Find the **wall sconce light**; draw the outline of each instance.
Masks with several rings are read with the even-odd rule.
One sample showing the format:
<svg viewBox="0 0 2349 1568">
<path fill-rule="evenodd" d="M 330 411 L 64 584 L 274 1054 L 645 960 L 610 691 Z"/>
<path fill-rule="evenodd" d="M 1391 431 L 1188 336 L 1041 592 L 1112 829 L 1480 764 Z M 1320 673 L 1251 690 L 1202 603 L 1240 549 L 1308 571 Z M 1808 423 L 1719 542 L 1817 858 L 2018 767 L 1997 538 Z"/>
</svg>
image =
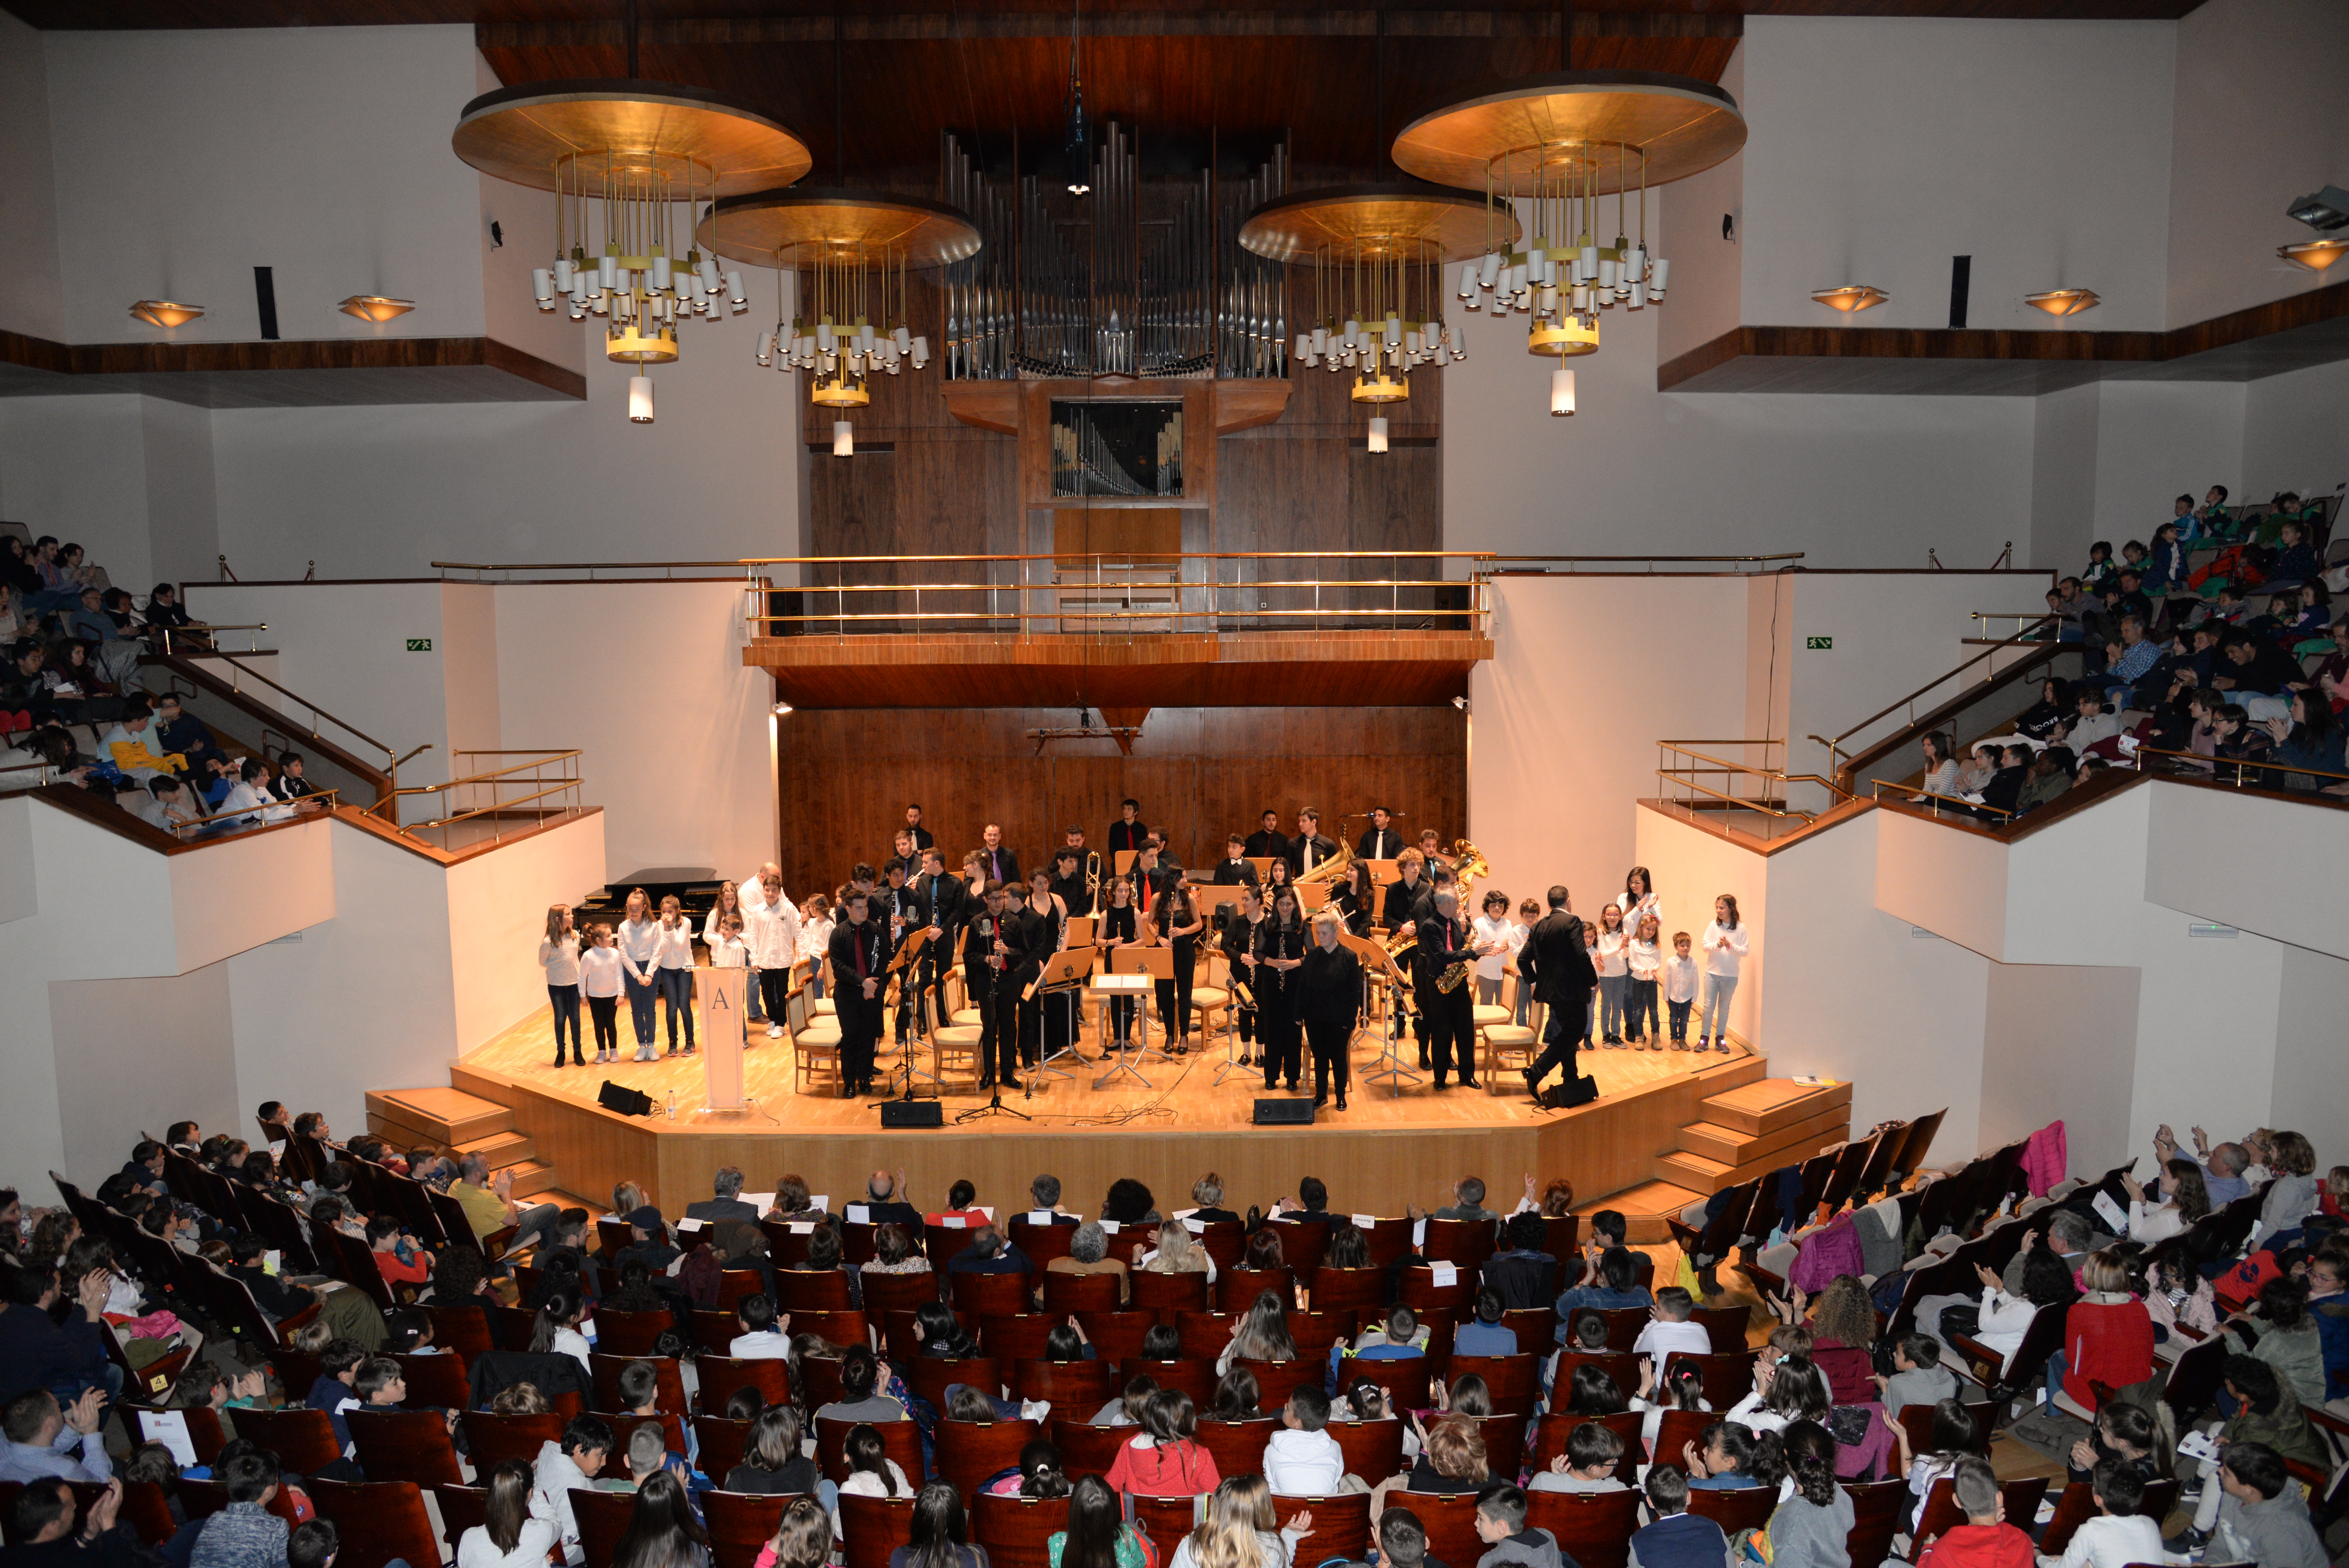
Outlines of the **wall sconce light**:
<svg viewBox="0 0 2349 1568">
<path fill-rule="evenodd" d="M 1842 287 L 1813 292 L 1811 296 L 1815 301 L 1844 314 L 1856 313 L 1889 301 L 1892 297 L 1886 292 L 1869 285 L 1847 285 Z"/>
<path fill-rule="evenodd" d="M 206 307 L 195 304 L 157 300 L 140 300 L 129 308 L 133 316 L 159 328 L 171 329 L 204 315 Z"/>
<path fill-rule="evenodd" d="M 2349 239 L 2332 239 L 2308 242 L 2278 247 L 2277 253 L 2280 257 L 2314 272 L 2322 273 L 2349 252 Z"/>
<path fill-rule="evenodd" d="M 2024 295 L 2025 303 L 2054 315 L 2065 316 L 2075 315 L 2095 307 L 2100 302 L 2098 294 L 2085 289 L 2061 289 Z"/>
<path fill-rule="evenodd" d="M 372 294 L 355 294 L 341 301 L 337 307 L 342 313 L 378 325 L 390 321 L 415 309 L 415 302 Z"/>
<path fill-rule="evenodd" d="M 773 705 L 771 711 L 776 717 L 788 716 L 793 712 L 793 706 L 786 702 L 779 701 Z"/>
</svg>

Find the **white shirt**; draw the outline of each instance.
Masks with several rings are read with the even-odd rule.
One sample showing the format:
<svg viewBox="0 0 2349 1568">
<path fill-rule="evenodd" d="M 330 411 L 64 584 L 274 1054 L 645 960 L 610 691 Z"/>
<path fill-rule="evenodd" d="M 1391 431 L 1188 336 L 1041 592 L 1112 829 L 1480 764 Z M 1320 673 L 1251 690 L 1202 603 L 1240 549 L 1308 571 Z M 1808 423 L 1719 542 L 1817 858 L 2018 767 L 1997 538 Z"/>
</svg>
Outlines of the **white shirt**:
<svg viewBox="0 0 2349 1568">
<path fill-rule="evenodd" d="M 1626 953 L 1630 976 L 1636 980 L 1652 982 L 1657 978 L 1660 963 L 1659 944 L 1651 942 L 1643 942 L 1635 938 L 1627 945 Z"/>
<path fill-rule="evenodd" d="M 1285 1497 L 1333 1497 L 1342 1491 L 1346 1467 L 1343 1449 L 1325 1431 L 1309 1431 L 1282 1428 L 1271 1433 L 1263 1455 L 1262 1472 L 1273 1493 Z"/>
<path fill-rule="evenodd" d="M 1473 940 L 1478 945 L 1496 942 L 1506 944 L 1506 951 L 1480 957 L 1476 965 L 1476 974 L 1480 979 L 1499 980 L 1506 958 L 1522 944 L 1522 936 L 1512 942 L 1511 933 L 1518 928 L 1505 915 L 1496 919 L 1480 915 L 1472 922 Z M 1297 1494 L 1284 1493 L 1280 1495 L 1323 1495 L 1319 1493 Z"/>
<path fill-rule="evenodd" d="M 749 949 L 740 935 L 721 937 L 710 943 L 709 950 L 712 967 L 722 968 L 750 968 Z"/>
<path fill-rule="evenodd" d="M 693 947 L 694 933 L 689 922 L 680 916 L 673 926 L 656 920 L 653 926 L 653 966 L 665 970 L 694 968 Z"/>
<path fill-rule="evenodd" d="M 1623 910 L 1625 931 L 1636 934 L 1642 916 L 1652 915 L 1657 921 L 1661 932 L 1664 922 L 1660 897 L 1651 891 L 1634 903 L 1619 903 Z"/>
<path fill-rule="evenodd" d="M 1787 1418 L 1765 1408 L 1759 1393 L 1749 1393 L 1728 1411 L 1726 1419 L 1743 1424 L 1755 1433 L 1766 1431 L 1782 1432 L 1788 1424 Z"/>
<path fill-rule="evenodd" d="M 541 1568 L 557 1540 L 556 1526 L 550 1521 L 531 1516 L 523 1522 L 515 1552 L 501 1554 L 484 1525 L 465 1530 L 460 1541 L 457 1556 L 458 1568 Z"/>
<path fill-rule="evenodd" d="M 568 1492 L 574 1487 L 585 1490 L 590 1486 L 589 1479 L 553 1439 L 543 1442 L 533 1469 L 535 1484 L 531 1511 L 533 1517 L 548 1521 L 554 1528 L 566 1562 L 576 1565 L 585 1562 L 584 1547 Z"/>
<path fill-rule="evenodd" d="M 630 976 L 641 983 L 648 983 L 657 945 L 656 934 L 658 920 L 649 917 L 641 921 L 624 918 L 616 931 L 616 946 Z"/>
<path fill-rule="evenodd" d="M 1675 956 L 1663 960 L 1661 966 L 1666 999 L 1672 1002 L 1690 1003 L 1695 999 L 1698 983 L 1698 973 L 1693 959 L 1684 959 Z"/>
<path fill-rule="evenodd" d="M 1748 953 L 1750 945 L 1749 925 L 1741 920 L 1734 929 L 1723 927 L 1718 922 L 1709 923 L 1702 936 L 1702 944 L 1707 974 L 1733 978 L 1739 975 L 1741 960 Z M 1724 939 L 1731 944 L 1725 951 L 1715 944 Z"/>
<path fill-rule="evenodd" d="M 1669 1355 L 1677 1352 L 1702 1356 L 1711 1354 L 1710 1336 L 1703 1327 L 1692 1322 L 1674 1322 L 1657 1319 L 1646 1324 L 1635 1343 L 1634 1354 L 1653 1356 L 1660 1374 Z"/>
<path fill-rule="evenodd" d="M 784 899 L 772 905 L 745 903 L 743 936 L 750 953 L 752 966 L 761 969 L 789 970 L 802 950 L 801 924 L 797 910 Z"/>
<path fill-rule="evenodd" d="M 2127 1568 L 2127 1564 L 2163 1561 L 2159 1522 L 2139 1515 L 2124 1518 L 2100 1514 L 2085 1521 L 2077 1529 L 2061 1561 L 2063 1568 Z"/>
<path fill-rule="evenodd" d="M 1595 956 L 1598 972 L 1600 977 L 1621 977 L 1628 974 L 1627 948 L 1629 940 L 1622 933 L 1601 931 Z"/>
<path fill-rule="evenodd" d="M 595 997 L 616 997 L 622 995 L 624 962 L 616 949 L 612 947 L 591 947 L 579 954 L 576 961 L 576 970 L 585 995 Z"/>
<path fill-rule="evenodd" d="M 2150 1205 L 2141 1201 L 2132 1201 L 2128 1206 L 2127 1240 L 2149 1246 L 2180 1233 L 2187 1228 L 2187 1222 L 2175 1205 L 2168 1202 Z"/>
<path fill-rule="evenodd" d="M 728 1355 L 732 1359 L 782 1359 L 787 1357 L 789 1343 L 788 1335 L 771 1330 L 737 1336 L 730 1341 Z"/>
<path fill-rule="evenodd" d="M 254 784 L 241 780 L 229 790 L 218 813 L 221 818 L 237 818 L 245 821 L 273 822 L 288 819 L 295 813 L 292 807 L 277 801 Z"/>
<path fill-rule="evenodd" d="M 542 940 L 538 951 L 538 960 L 545 973 L 547 985 L 554 986 L 578 985 L 580 977 L 580 942 L 576 934 L 567 934 L 558 941 Z"/>
<path fill-rule="evenodd" d="M 575 1327 L 558 1328 L 554 1336 L 552 1348 L 554 1352 L 572 1356 L 580 1363 L 582 1369 L 592 1376 L 591 1349 L 588 1342 Z"/>
</svg>

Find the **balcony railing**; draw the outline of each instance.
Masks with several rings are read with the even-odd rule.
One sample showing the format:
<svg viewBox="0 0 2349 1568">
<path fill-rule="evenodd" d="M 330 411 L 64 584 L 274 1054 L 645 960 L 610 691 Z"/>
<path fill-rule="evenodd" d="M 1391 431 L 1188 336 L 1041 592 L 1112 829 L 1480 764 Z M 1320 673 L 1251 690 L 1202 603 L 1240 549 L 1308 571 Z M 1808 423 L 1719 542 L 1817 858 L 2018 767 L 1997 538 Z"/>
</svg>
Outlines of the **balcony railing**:
<svg viewBox="0 0 2349 1568">
<path fill-rule="evenodd" d="M 406 787 L 396 789 L 369 810 L 406 835 L 450 851 L 536 828 L 581 810 L 578 750 L 456 750 L 456 758 L 522 758 L 433 786 Z M 421 799 L 428 796 L 438 801 L 434 815 L 426 820 L 400 825 L 398 802 L 404 798 Z"/>
<path fill-rule="evenodd" d="M 1792 774 L 1784 769 L 1785 739 L 1660 739 L 1657 775 L 1663 787 L 1662 800 L 1693 820 L 1696 813 L 1754 813 L 1769 820 L 1762 827 L 1766 837 L 1798 830 L 1850 798 L 1832 780 L 1818 774 Z M 1733 759 L 1697 748 L 1744 748 L 1743 759 Z M 1794 803 L 1797 789 L 1806 797 L 1803 804 Z M 1775 751 L 1779 766 L 1769 765 Z"/>
</svg>

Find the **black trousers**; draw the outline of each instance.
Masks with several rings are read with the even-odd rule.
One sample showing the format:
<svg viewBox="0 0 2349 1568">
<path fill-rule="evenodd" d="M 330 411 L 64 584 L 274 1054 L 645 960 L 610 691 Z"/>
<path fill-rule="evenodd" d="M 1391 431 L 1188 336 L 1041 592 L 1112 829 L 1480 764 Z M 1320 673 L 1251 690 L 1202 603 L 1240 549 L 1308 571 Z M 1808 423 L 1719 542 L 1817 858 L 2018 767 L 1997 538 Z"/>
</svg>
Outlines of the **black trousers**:
<svg viewBox="0 0 2349 1568">
<path fill-rule="evenodd" d="M 982 1083 L 1016 1082 L 1020 1062 L 1021 1001 L 1019 995 L 1023 984 L 1009 977 L 1008 974 L 998 980 L 993 999 L 993 1056 L 982 1054 L 981 1075 Z"/>
<path fill-rule="evenodd" d="M 1156 981 L 1155 989 L 1160 1023 L 1168 1043 L 1187 1039 L 1191 995 L 1194 980 L 1195 951 L 1193 939 L 1185 939 L 1172 944 L 1174 974 L 1173 978 Z"/>
<path fill-rule="evenodd" d="M 1531 1068 L 1536 1088 L 1552 1068 L 1563 1068 L 1570 1078 L 1574 1072 L 1574 1056 L 1581 1041 L 1587 1037 L 1589 1011 L 1589 986 L 1567 989 L 1557 1002 L 1548 1005 L 1544 1051 Z"/>
<path fill-rule="evenodd" d="M 1266 1087 L 1272 1088 L 1285 1078 L 1291 1089 L 1300 1083 L 1300 1026 L 1292 1015 L 1293 1006 L 1275 971 L 1263 970 L 1258 995 L 1262 1008 L 1258 1020 Z"/>
<path fill-rule="evenodd" d="M 1018 1009 L 1018 1034 L 1019 1058 L 1023 1065 L 1032 1068 L 1041 1060 L 1045 999 L 1040 993 L 1035 997 L 1020 999 Z"/>
<path fill-rule="evenodd" d="M 1429 1023 L 1429 1047 L 1434 1082 L 1440 1087 L 1454 1069 L 1463 1083 L 1473 1083 L 1475 1070 L 1475 1051 L 1474 999 L 1470 987 L 1464 984 L 1445 994 L 1431 985 L 1422 1006 Z"/>
<path fill-rule="evenodd" d="M 1131 996 L 1114 995 L 1109 1001 L 1109 1012 L 1113 1040 L 1131 1042 L 1138 1006 L 1137 1001 Z"/>
<path fill-rule="evenodd" d="M 874 1076 L 875 1048 L 885 1020 L 885 1009 L 877 995 L 870 1000 L 862 996 L 862 985 L 851 979 L 834 1003 L 842 1029 L 841 1065 L 842 1078 L 850 1084 L 860 1086 L 869 1083 Z"/>
<path fill-rule="evenodd" d="M 1342 1096 L 1349 1088 L 1349 1047 L 1352 1031 L 1350 1025 L 1335 1023 L 1308 1023 L 1303 1026 L 1312 1053 L 1315 1099 L 1319 1101 L 1333 1091 Z"/>
<path fill-rule="evenodd" d="M 980 1034 L 978 1052 L 980 1074 L 983 1078 L 991 1078 L 998 1026 L 995 978 L 995 971 L 980 964 L 967 970 L 968 984 L 967 988 L 968 1005 L 978 1012 Z"/>
<path fill-rule="evenodd" d="M 788 967 L 758 970 L 759 986 L 765 1014 L 772 1025 L 785 1024 L 791 976 Z"/>
</svg>

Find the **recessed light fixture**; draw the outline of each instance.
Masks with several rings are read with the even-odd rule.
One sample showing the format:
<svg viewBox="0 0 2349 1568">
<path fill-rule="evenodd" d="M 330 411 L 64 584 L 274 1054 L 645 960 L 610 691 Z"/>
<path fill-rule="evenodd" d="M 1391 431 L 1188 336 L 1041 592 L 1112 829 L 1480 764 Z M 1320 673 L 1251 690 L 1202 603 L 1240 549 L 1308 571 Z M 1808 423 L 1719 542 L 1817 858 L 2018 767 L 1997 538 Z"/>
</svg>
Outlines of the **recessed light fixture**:
<svg viewBox="0 0 2349 1568">
<path fill-rule="evenodd" d="M 1845 314 L 1856 313 L 1889 301 L 1892 296 L 1884 291 L 1869 285 L 1847 285 L 1842 287 L 1813 292 L 1811 297 L 1816 302 Z"/>
<path fill-rule="evenodd" d="M 337 307 L 342 313 L 376 324 L 387 323 L 415 309 L 415 302 L 373 294 L 355 294 L 341 301 Z"/>
<path fill-rule="evenodd" d="M 2075 288 L 2031 294 L 2024 295 L 2025 303 L 2054 315 L 2065 316 L 2075 315 L 2095 307 L 2100 302 L 2099 296 L 2090 290 Z"/>
<path fill-rule="evenodd" d="M 140 300 L 129 306 L 129 313 L 135 317 L 160 328 L 171 329 L 202 316 L 206 308 L 200 305 L 160 300 Z"/>
<path fill-rule="evenodd" d="M 2349 252 L 2349 239 L 2332 239 L 2308 242 L 2278 247 L 2277 253 L 2280 257 L 2314 272 L 2322 273 Z"/>
</svg>

